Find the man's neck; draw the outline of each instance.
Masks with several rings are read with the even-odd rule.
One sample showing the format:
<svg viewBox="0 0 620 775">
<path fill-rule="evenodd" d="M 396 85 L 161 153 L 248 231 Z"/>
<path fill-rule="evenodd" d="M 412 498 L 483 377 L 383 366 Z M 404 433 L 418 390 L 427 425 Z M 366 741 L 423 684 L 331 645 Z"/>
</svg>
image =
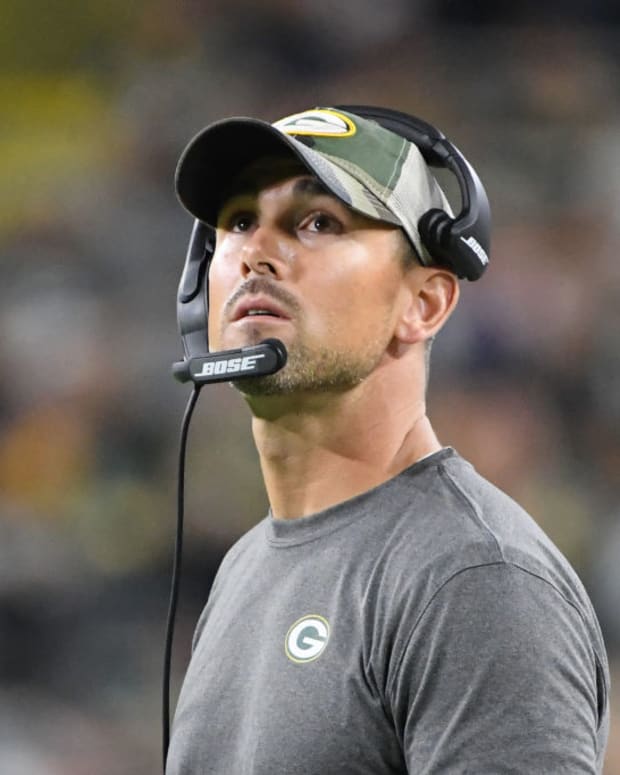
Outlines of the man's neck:
<svg viewBox="0 0 620 775">
<path fill-rule="evenodd" d="M 411 387 L 390 386 L 371 379 L 356 388 L 336 395 L 323 393 L 316 396 L 272 397 L 267 401 L 261 400 L 259 410 L 256 402 L 249 400 L 254 415 L 252 427 L 272 512 L 275 518 L 295 518 L 318 512 L 377 486 L 399 473 L 417 460 L 439 450 L 441 446 L 427 418 L 424 399 L 412 400 Z"/>
</svg>

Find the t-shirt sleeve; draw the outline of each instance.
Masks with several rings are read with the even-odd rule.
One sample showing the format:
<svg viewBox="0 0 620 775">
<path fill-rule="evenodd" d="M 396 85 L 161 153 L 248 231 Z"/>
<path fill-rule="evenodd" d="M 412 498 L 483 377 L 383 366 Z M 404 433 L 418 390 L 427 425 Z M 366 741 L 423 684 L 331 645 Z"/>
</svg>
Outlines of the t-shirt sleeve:
<svg viewBox="0 0 620 775">
<path fill-rule="evenodd" d="M 586 626 L 577 609 L 546 581 L 513 565 L 499 563 L 466 569 L 455 575 L 436 592 L 417 622 L 412 622 L 402 648 L 394 653 L 388 688 L 388 701 L 410 774 L 422 775 L 486 774 L 510 773 L 514 775 L 569 772 L 574 775 L 597 772 L 597 728 L 600 720 L 597 699 L 597 664 Z"/>
</svg>

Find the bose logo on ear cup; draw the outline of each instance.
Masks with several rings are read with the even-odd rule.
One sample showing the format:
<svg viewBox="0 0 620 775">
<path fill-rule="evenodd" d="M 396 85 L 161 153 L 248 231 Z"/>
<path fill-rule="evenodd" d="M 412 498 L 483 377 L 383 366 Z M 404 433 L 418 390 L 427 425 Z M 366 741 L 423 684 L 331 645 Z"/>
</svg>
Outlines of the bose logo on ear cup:
<svg viewBox="0 0 620 775">
<path fill-rule="evenodd" d="M 472 236 L 466 237 L 468 238 L 463 237 L 459 238 L 467 245 L 468 245 L 478 257 L 483 265 L 487 266 L 489 259 L 487 253 L 477 240 Z"/>
</svg>

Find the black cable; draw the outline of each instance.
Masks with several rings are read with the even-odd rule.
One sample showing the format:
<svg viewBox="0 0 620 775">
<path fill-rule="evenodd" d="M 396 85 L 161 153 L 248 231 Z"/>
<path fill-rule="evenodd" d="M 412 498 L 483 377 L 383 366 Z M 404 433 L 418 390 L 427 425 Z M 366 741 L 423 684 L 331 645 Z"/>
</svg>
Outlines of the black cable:
<svg viewBox="0 0 620 775">
<path fill-rule="evenodd" d="M 183 539 L 185 463 L 188 432 L 191 419 L 201 387 L 200 385 L 195 385 L 187 403 L 181 427 L 178 467 L 177 500 L 177 524 L 169 605 L 166 632 L 162 696 L 162 730 L 163 752 L 163 772 L 165 773 L 170 734 L 170 682 L 172 647 L 180 581 L 182 558 Z"/>
</svg>

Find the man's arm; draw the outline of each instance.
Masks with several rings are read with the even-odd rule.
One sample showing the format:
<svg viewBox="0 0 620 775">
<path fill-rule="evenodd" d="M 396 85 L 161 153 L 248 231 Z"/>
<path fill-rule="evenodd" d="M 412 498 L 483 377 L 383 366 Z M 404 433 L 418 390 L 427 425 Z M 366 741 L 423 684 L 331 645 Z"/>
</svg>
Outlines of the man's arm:
<svg viewBox="0 0 620 775">
<path fill-rule="evenodd" d="M 602 718 L 607 699 L 600 689 L 602 675 L 587 626 L 577 609 L 548 582 L 513 565 L 500 563 L 467 569 L 451 578 L 434 596 L 419 621 L 415 623 L 408 643 L 394 666 L 393 680 L 389 686 L 390 701 L 409 771 L 418 775 L 469 773 L 479 775 L 551 773 L 592 774 L 600 771 L 606 732 Z"/>
</svg>

